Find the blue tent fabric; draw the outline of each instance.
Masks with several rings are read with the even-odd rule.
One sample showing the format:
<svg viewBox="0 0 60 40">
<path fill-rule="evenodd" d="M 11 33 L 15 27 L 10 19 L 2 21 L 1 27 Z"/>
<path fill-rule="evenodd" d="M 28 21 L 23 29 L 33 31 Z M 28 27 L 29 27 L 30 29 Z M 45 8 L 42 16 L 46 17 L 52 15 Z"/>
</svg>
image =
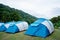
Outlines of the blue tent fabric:
<svg viewBox="0 0 60 40">
<path fill-rule="evenodd" d="M 4 24 L 7 29 L 9 29 L 7 28 L 15 24 L 17 22 L 8 22 Z"/>
<path fill-rule="evenodd" d="M 33 36 L 45 37 L 44 38 L 48 36 L 50 33 L 50 31 L 53 32 L 47 28 L 50 28 L 50 26 L 53 26 L 47 21 L 50 21 L 44 18 L 41 18 L 39 19 L 30 25 L 28 29 L 25 33 L 25 34 Z M 49 26 L 46 27 L 46 25 L 48 25 L 48 24 L 46 24 L 42 23 L 45 22 L 45 21 L 49 23 L 49 24 Z M 53 30 L 53 27 L 52 28 Z"/>
<path fill-rule="evenodd" d="M 40 29 L 36 31 L 38 32 L 35 33 L 36 36 L 45 37 L 50 34 L 49 30 L 44 26 L 46 25 L 39 25 L 42 27 L 38 28 Z"/>
<path fill-rule="evenodd" d="M 0 32 L 1 32 L 6 30 L 6 26 L 5 28 L 4 23 L 0 23 Z"/>
<path fill-rule="evenodd" d="M 16 23 L 17 22 L 8 22 L 5 24 L 9 24 L 12 25 Z"/>
<path fill-rule="evenodd" d="M 15 22 L 9 22 L 5 24 L 7 25 L 4 25 L 8 28 L 7 29 L 5 32 L 12 33 L 17 33 L 15 32 L 26 30 L 28 24 L 27 23 L 27 22 L 22 21 L 19 21 Z M 26 22 L 26 27 L 25 25 Z"/>
<path fill-rule="evenodd" d="M 6 29 L 6 28 L 3 24 L 0 28 L 0 32 L 7 30 Z"/>
<path fill-rule="evenodd" d="M 48 30 L 45 26 L 46 25 L 40 24 L 39 23 L 38 27 L 36 26 L 30 26 L 26 32 L 25 33 L 25 34 L 35 36 L 45 37 L 47 37 L 45 36 L 50 34 Z M 41 26 L 39 26 L 39 25 L 40 25 Z"/>
<path fill-rule="evenodd" d="M 11 33 L 15 33 L 19 31 L 18 27 L 14 25 L 11 25 L 5 32 Z"/>
<path fill-rule="evenodd" d="M 18 22 L 10 21 L 12 22 L 1 23 L 0 21 L 0 32 L 3 31 L 4 31 L 8 33 L 15 33 L 19 31 L 27 30 L 28 26 L 28 23 L 24 21 L 16 21 Z"/>
<path fill-rule="evenodd" d="M 34 35 L 34 34 L 37 30 L 39 27 L 30 26 L 26 32 L 25 33 L 30 35 Z"/>
<path fill-rule="evenodd" d="M 39 24 L 45 21 L 47 19 L 41 18 L 40 18 L 33 23 L 34 24 L 36 24 L 34 23 Z"/>
</svg>

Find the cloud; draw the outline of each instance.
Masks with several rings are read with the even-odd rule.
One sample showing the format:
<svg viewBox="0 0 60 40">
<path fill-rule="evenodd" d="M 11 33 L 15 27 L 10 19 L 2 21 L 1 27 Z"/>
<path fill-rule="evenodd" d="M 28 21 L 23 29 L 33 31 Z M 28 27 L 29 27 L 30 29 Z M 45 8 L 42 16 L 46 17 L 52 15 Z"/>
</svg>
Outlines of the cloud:
<svg viewBox="0 0 60 40">
<path fill-rule="evenodd" d="M 39 18 L 39 17 L 50 18 L 54 17 L 55 16 L 60 15 L 60 0 L 0 0 L 0 3 L 2 3 L 14 8 L 22 10 L 30 14 Z"/>
<path fill-rule="evenodd" d="M 60 14 L 60 8 L 54 8 L 52 12 L 56 14 Z"/>
<path fill-rule="evenodd" d="M 53 8 L 53 10 L 51 10 L 51 14 L 52 12 L 54 16 L 60 16 L 60 8 Z"/>
</svg>

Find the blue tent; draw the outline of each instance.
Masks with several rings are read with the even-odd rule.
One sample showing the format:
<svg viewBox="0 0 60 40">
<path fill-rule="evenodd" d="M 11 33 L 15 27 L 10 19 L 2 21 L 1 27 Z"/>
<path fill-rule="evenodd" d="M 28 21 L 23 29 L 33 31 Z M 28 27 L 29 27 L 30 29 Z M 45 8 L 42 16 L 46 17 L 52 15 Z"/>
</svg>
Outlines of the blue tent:
<svg viewBox="0 0 60 40">
<path fill-rule="evenodd" d="M 28 29 L 28 30 L 24 33 L 28 35 L 35 36 L 46 37 L 54 31 L 53 25 L 52 24 L 49 20 L 42 18 L 39 19 L 30 25 Z"/>
<path fill-rule="evenodd" d="M 18 29 L 15 25 L 16 22 L 9 22 L 5 24 L 5 25 L 7 29 L 5 32 L 12 33 L 14 33 L 18 31 Z"/>
<path fill-rule="evenodd" d="M 0 23 L 0 32 L 1 32 L 6 30 L 6 26 L 5 28 L 4 23 Z"/>
<path fill-rule="evenodd" d="M 6 31 L 4 32 L 13 33 L 17 33 L 15 32 L 26 30 L 26 29 L 24 28 L 28 26 L 23 25 L 27 23 L 20 21 L 17 22 L 12 22 L 8 23 L 10 24 Z"/>
<path fill-rule="evenodd" d="M 10 26 L 15 24 L 15 22 L 8 22 L 3 25 L 8 29 Z"/>
<path fill-rule="evenodd" d="M 15 33 L 19 31 L 18 27 L 14 25 L 10 25 L 12 26 L 9 26 L 7 30 L 5 32 L 11 33 Z"/>
</svg>

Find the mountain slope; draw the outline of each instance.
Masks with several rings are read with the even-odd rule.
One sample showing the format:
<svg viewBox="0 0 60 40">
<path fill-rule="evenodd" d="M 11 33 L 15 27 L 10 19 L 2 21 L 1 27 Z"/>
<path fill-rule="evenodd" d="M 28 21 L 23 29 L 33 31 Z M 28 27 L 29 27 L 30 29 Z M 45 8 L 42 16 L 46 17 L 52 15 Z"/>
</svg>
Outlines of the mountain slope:
<svg viewBox="0 0 60 40">
<path fill-rule="evenodd" d="M 29 24 L 35 21 L 37 18 L 21 10 L 20 10 L 13 8 L 10 7 L 2 4 L 0 4 L 0 22 L 4 22 L 15 21 L 21 21 L 19 20 L 23 21 L 27 21 Z"/>
</svg>

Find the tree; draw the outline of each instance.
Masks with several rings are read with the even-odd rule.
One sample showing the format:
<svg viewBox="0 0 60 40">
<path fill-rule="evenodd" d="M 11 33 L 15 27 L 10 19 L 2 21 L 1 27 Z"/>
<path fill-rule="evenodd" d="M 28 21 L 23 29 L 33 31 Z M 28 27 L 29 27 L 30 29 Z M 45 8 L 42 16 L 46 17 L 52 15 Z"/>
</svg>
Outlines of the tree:
<svg viewBox="0 0 60 40">
<path fill-rule="evenodd" d="M 4 22 L 15 21 L 26 21 L 30 24 L 36 20 L 37 18 L 21 10 L 20 10 L 13 8 L 10 7 L 2 4 L 0 4 L 0 22 Z"/>
</svg>

